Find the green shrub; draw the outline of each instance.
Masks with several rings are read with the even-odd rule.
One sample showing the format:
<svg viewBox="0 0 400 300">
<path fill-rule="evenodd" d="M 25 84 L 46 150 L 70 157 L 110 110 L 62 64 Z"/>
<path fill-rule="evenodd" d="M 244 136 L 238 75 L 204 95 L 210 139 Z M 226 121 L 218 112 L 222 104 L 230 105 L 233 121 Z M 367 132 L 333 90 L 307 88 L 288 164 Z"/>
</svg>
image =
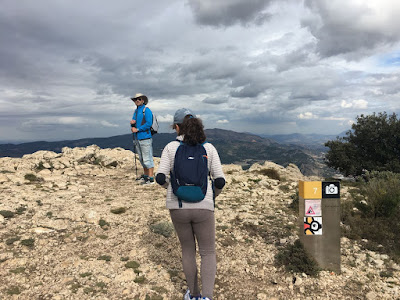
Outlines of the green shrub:
<svg viewBox="0 0 400 300">
<path fill-rule="evenodd" d="M 169 237 L 173 234 L 174 230 L 174 227 L 172 223 L 168 222 L 161 222 L 159 223 L 150 225 L 150 228 L 152 232 L 156 233 L 168 238 Z"/>
<path fill-rule="evenodd" d="M 108 230 L 110 228 L 110 224 L 106 221 L 102 219 L 100 219 L 98 223 L 100 227 L 104 230 Z"/>
<path fill-rule="evenodd" d="M 10 238 L 5 241 L 6 245 L 11 245 L 15 242 L 20 240 L 20 237 L 19 236 L 15 236 L 15 237 Z"/>
<path fill-rule="evenodd" d="M 20 287 L 18 286 L 11 286 L 11 287 L 6 290 L 8 291 L 6 291 L 8 295 L 17 295 L 21 293 L 22 292 Z"/>
<path fill-rule="evenodd" d="M 35 240 L 36 239 L 31 238 L 27 239 L 21 240 L 20 244 L 21 242 L 21 246 L 22 245 L 29 247 L 33 247 L 34 245 Z"/>
<path fill-rule="evenodd" d="M 27 180 L 32 183 L 33 182 L 38 182 L 42 181 L 42 179 L 31 173 L 27 173 L 29 174 L 25 174 L 24 178 L 26 179 L 24 180 Z"/>
<path fill-rule="evenodd" d="M 381 271 L 380 273 L 380 277 L 389 278 L 394 276 L 394 274 L 393 270 L 388 270 L 384 271 Z"/>
<path fill-rule="evenodd" d="M 37 171 L 40 171 L 44 169 L 45 169 L 44 164 L 41 160 L 35 167 L 36 172 Z"/>
<path fill-rule="evenodd" d="M 107 287 L 107 286 L 104 282 L 100 281 L 96 283 L 95 286 L 101 289 L 103 289 Z"/>
<path fill-rule="evenodd" d="M 10 218 L 14 217 L 15 213 L 14 215 L 14 212 L 6 210 L 2 210 L 0 211 L 0 215 L 1 215 L 5 218 Z"/>
<path fill-rule="evenodd" d="M 370 249 L 379 249 L 377 245 L 383 245 L 379 250 L 385 252 L 392 256 L 395 260 L 400 260 L 400 228 L 397 223 L 400 218 L 400 174 L 386 171 L 382 172 L 372 172 L 367 175 L 367 182 L 362 183 L 357 189 L 352 189 L 351 193 L 353 200 L 342 203 L 342 221 L 345 226 L 344 235 L 353 239 L 368 239 L 366 246 Z"/>
<path fill-rule="evenodd" d="M 107 255 L 103 255 L 101 256 L 100 256 L 96 259 L 98 260 L 111 261 L 111 256 Z"/>
<path fill-rule="evenodd" d="M 248 181 L 256 183 L 258 183 L 263 179 L 259 178 L 254 178 L 256 179 L 249 178 Z"/>
<path fill-rule="evenodd" d="M 126 263 L 125 266 L 127 268 L 131 268 L 135 269 L 139 268 L 140 264 L 138 262 L 134 261 L 130 261 Z"/>
<path fill-rule="evenodd" d="M 24 205 L 22 205 L 16 209 L 16 213 L 19 215 L 22 215 L 27 209 L 28 208 Z"/>
<path fill-rule="evenodd" d="M 290 186 L 286 184 L 284 185 L 279 185 L 279 188 L 282 192 L 287 193 L 290 191 Z"/>
<path fill-rule="evenodd" d="M 112 209 L 111 208 L 111 213 L 117 214 L 121 214 L 126 212 L 127 209 L 124 207 L 118 207 L 120 208 Z"/>
<path fill-rule="evenodd" d="M 18 268 L 10 270 L 9 272 L 15 274 L 19 274 L 24 273 L 26 268 L 24 267 L 18 267 Z"/>
<path fill-rule="evenodd" d="M 272 179 L 279 180 L 281 180 L 281 178 L 277 170 L 275 169 L 270 168 L 266 169 L 261 169 L 256 171 L 256 173 L 266 176 L 267 176 Z"/>
<path fill-rule="evenodd" d="M 297 189 L 296 193 L 295 193 L 290 196 L 292 200 L 292 201 L 289 206 L 289 208 L 290 208 L 296 213 L 298 213 L 299 209 L 299 193 Z"/>
<path fill-rule="evenodd" d="M 1 169 L 0 174 L 9 174 L 16 173 L 8 170 L 2 170 Z"/>
<path fill-rule="evenodd" d="M 275 262 L 277 266 L 284 266 L 286 270 L 296 273 L 304 273 L 311 276 L 317 276 L 320 270 L 315 260 L 308 255 L 305 250 L 300 240 L 296 240 L 293 245 L 289 244 L 280 250 L 275 257 Z"/>
<path fill-rule="evenodd" d="M 135 283 L 144 283 L 146 279 L 145 276 L 137 276 L 134 280 Z"/>
<path fill-rule="evenodd" d="M 79 274 L 81 276 L 79 277 L 86 278 L 84 277 L 89 277 L 93 274 L 90 272 L 87 272 Z"/>
<path fill-rule="evenodd" d="M 369 212 L 365 214 L 375 218 L 382 217 L 389 218 L 395 215 L 393 214 L 399 213 L 400 193 L 400 174 L 386 171 L 382 172 L 371 172 L 372 179 L 361 189 L 361 194 L 365 196 L 365 201 L 367 202 L 367 206 L 370 207 Z"/>
</svg>

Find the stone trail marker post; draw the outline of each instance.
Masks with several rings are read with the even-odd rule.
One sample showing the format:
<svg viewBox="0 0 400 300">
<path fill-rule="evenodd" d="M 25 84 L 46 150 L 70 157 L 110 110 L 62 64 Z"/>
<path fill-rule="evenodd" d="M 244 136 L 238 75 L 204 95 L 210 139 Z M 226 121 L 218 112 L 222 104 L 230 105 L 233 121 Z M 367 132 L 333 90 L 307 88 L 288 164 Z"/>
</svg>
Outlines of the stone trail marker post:
<svg viewBox="0 0 400 300">
<path fill-rule="evenodd" d="M 340 253 L 340 182 L 299 181 L 299 212 L 300 240 L 306 250 L 318 263 L 321 268 L 339 273 L 341 264 Z"/>
</svg>

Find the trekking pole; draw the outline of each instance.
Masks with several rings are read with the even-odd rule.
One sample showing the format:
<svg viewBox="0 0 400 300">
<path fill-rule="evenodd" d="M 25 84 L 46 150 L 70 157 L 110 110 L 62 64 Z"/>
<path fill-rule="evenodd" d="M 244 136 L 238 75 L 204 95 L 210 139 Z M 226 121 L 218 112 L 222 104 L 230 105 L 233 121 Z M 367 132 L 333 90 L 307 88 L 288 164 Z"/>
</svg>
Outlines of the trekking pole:
<svg viewBox="0 0 400 300">
<path fill-rule="evenodd" d="M 133 143 L 134 147 L 133 145 L 134 152 L 135 162 L 136 178 L 137 178 L 138 174 L 137 173 L 137 162 L 136 155 L 137 151 L 136 146 L 136 138 L 134 132 L 133 134 Z"/>
</svg>

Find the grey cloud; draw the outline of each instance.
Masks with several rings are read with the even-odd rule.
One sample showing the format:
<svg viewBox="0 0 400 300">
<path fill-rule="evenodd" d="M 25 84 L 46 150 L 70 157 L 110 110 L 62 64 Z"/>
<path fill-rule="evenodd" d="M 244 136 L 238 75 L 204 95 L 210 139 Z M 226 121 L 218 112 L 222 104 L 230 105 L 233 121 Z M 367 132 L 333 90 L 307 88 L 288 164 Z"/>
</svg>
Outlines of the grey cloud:
<svg viewBox="0 0 400 300">
<path fill-rule="evenodd" d="M 228 103 L 229 100 L 227 98 L 223 97 L 209 97 L 207 98 L 202 101 L 203 103 L 212 104 L 219 104 Z"/>
<path fill-rule="evenodd" d="M 199 80 L 225 80 L 234 77 L 241 72 L 245 67 L 241 61 L 234 49 L 229 50 L 227 49 L 221 49 L 223 50 L 210 52 L 204 55 L 194 57 L 194 61 L 190 62 L 191 63 L 185 65 L 181 64 L 180 72 L 183 77 L 185 77 L 189 75 L 194 77 Z"/>
<path fill-rule="evenodd" d="M 182 65 L 172 62 L 167 62 L 157 65 L 155 61 L 148 59 L 144 56 L 142 62 L 131 59 L 125 59 L 121 60 L 110 58 L 99 58 L 96 62 L 97 71 L 94 75 L 97 79 L 98 84 L 103 87 L 97 91 L 102 94 L 107 91 L 128 97 L 135 92 L 147 93 L 152 98 L 165 98 L 206 92 L 210 90 L 210 82 L 197 80 L 191 76 L 183 76 L 181 71 Z"/>
<path fill-rule="evenodd" d="M 302 19 L 302 26 L 307 28 L 317 40 L 317 52 L 323 57 L 329 57 L 339 55 L 343 55 L 348 59 L 353 60 L 357 60 L 365 56 L 374 53 L 375 48 L 385 45 L 392 45 L 400 40 L 400 33 L 398 30 L 399 22 L 398 17 L 388 17 L 388 21 L 375 24 L 377 18 L 367 6 L 368 2 L 357 2 L 358 6 L 351 2 L 344 3 L 325 0 L 317 1 L 309 0 L 305 0 L 305 6 L 309 8 L 315 15 Z"/>
<path fill-rule="evenodd" d="M 236 98 L 255 98 L 264 93 L 272 88 L 276 88 L 276 85 L 280 85 L 280 81 L 279 77 L 276 72 L 272 71 L 266 72 L 256 68 L 257 69 L 243 69 L 236 77 L 232 78 L 230 96 Z"/>
<path fill-rule="evenodd" d="M 400 85 L 396 84 L 399 82 L 400 75 L 400 71 L 399 73 L 377 74 L 373 74 L 367 77 L 365 81 L 369 89 L 365 93 L 366 96 L 371 97 L 385 96 L 386 95 L 391 96 L 396 95 L 400 93 Z"/>
<path fill-rule="evenodd" d="M 398 34 L 392 32 L 389 24 L 366 29 L 357 22 L 366 12 L 358 9 L 340 10 L 337 3 L 354 6 L 355 1 L 307 1 L 305 9 L 302 1 L 244 0 L 190 0 L 188 6 L 182 6 L 182 0 L 130 2 L 119 0 L 113 2 L 88 0 L 78 4 L 65 1 L 5 1 L 0 14 L 0 108 L 1 140 L 10 136 L 29 139 L 69 137 L 73 138 L 97 135 L 108 136 L 129 132 L 126 122 L 134 106 L 128 97 L 137 92 L 146 93 L 158 115 L 173 115 L 175 106 L 186 103 L 201 114 L 205 121 L 216 128 L 218 120 L 230 120 L 223 128 L 241 130 L 251 123 L 251 129 L 261 133 L 285 123 L 290 132 L 289 124 L 299 115 L 311 112 L 316 116 L 337 114 L 342 100 L 352 103 L 359 98 L 369 102 L 368 109 L 393 108 L 398 109 L 399 77 L 395 68 L 397 54 L 375 47 L 396 41 Z M 345 65 L 342 56 L 357 58 L 373 51 L 382 61 L 371 68 L 371 61 Z M 49 117 L 80 117 L 89 119 L 81 129 L 72 122 L 62 124 Z M 281 19 L 269 18 L 268 13 L 278 11 Z M 299 28 L 300 18 L 306 15 L 309 19 L 303 19 L 303 28 Z M 348 108 L 346 114 L 356 114 L 355 108 Z M 333 56 L 321 60 L 321 56 Z"/>
<path fill-rule="evenodd" d="M 231 26 L 238 23 L 245 25 L 253 24 L 256 25 L 261 25 L 270 19 L 271 16 L 267 13 L 263 11 L 273 0 L 249 0 L 245 1 L 239 0 L 221 0 L 217 1 L 211 0 L 189 0 L 188 2 L 194 14 L 196 20 L 198 24 L 217 27 L 222 26 Z"/>
<path fill-rule="evenodd" d="M 265 89 L 261 87 L 256 87 L 255 85 L 251 84 L 237 90 L 234 90 L 230 92 L 230 96 L 237 98 L 255 98 Z"/>
<path fill-rule="evenodd" d="M 277 72 L 281 72 L 289 70 L 294 68 L 305 67 L 312 67 L 316 65 L 318 61 L 314 56 L 314 48 L 312 44 L 308 44 L 303 47 L 295 50 L 287 54 L 277 57 L 276 57 L 275 61 Z"/>
</svg>

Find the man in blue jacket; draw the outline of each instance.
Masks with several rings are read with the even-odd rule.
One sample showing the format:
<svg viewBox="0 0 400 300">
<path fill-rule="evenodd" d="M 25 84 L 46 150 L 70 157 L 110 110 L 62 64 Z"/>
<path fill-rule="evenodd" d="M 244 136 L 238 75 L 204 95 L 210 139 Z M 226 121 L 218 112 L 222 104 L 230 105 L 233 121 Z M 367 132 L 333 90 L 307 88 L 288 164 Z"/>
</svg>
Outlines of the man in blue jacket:
<svg viewBox="0 0 400 300">
<path fill-rule="evenodd" d="M 148 102 L 148 98 L 144 95 L 139 93 L 130 99 L 135 103 L 137 107 L 130 122 L 131 126 L 131 130 L 134 136 L 135 147 L 144 170 L 144 174 L 136 180 L 141 180 L 143 184 L 154 184 L 154 164 L 153 157 L 152 140 L 152 136 L 150 130 L 153 120 L 153 115 L 150 109 L 146 106 Z"/>
</svg>

